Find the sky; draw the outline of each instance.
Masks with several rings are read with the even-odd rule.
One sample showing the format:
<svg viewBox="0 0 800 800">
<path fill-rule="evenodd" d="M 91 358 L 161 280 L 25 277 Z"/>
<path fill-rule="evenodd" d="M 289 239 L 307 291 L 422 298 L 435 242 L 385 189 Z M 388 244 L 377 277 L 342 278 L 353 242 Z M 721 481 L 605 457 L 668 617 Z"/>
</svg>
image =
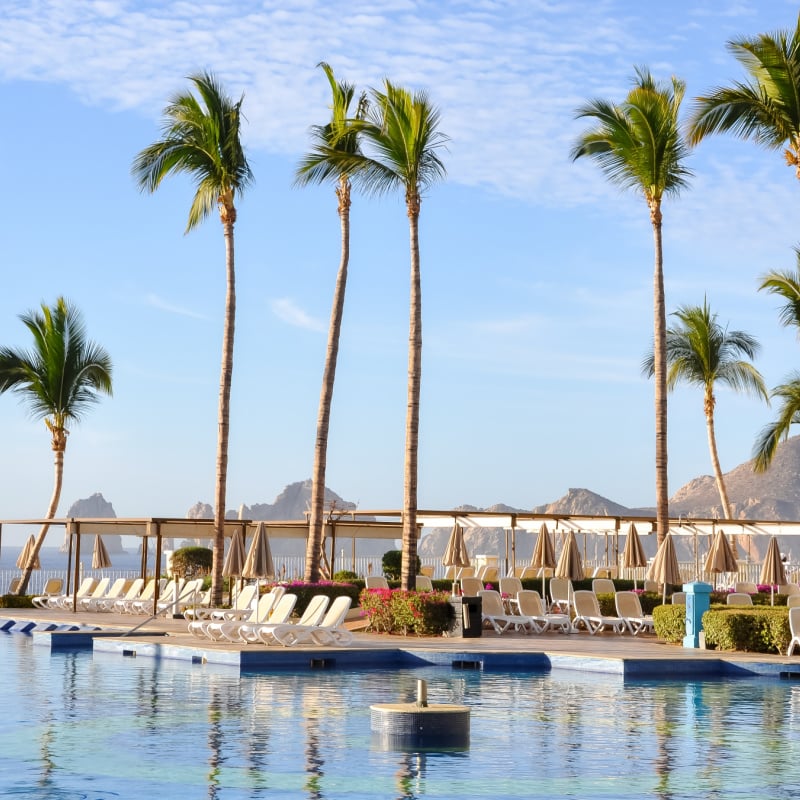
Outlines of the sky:
<svg viewBox="0 0 800 800">
<path fill-rule="evenodd" d="M 652 341 L 653 229 L 642 197 L 608 184 L 595 163 L 570 160 L 570 147 L 587 124 L 574 111 L 590 98 L 624 99 L 636 65 L 647 65 L 660 81 L 675 75 L 687 82 L 685 115 L 696 96 L 744 76 L 725 44 L 730 39 L 794 27 L 798 4 L 779 0 L 670 3 L 466 0 L 160 2 L 144 0 L 6 0 L 3 7 L 0 83 L 5 186 L 0 202 L 3 289 L 0 293 L 0 344 L 24 349 L 30 342 L 18 315 L 64 295 L 80 309 L 90 338 L 105 347 L 113 361 L 114 398 L 103 398 L 70 433 L 59 516 L 76 500 L 100 491 L 120 516 L 184 516 L 193 503 L 213 501 L 225 273 L 222 229 L 216 214 L 184 235 L 193 189 L 185 178 L 168 179 L 154 195 L 139 193 L 129 171 L 136 154 L 159 137 L 162 109 L 193 73 L 212 70 L 233 98 L 243 95 L 243 140 L 256 182 L 236 204 L 237 307 L 227 506 L 272 502 L 286 484 L 310 478 L 330 305 L 339 257 L 339 220 L 332 186 L 293 188 L 294 170 L 309 144 L 309 127 L 327 122 L 329 89 L 319 61 L 359 88 L 379 87 L 384 78 L 426 92 L 440 111 L 447 179 L 425 192 L 420 219 L 423 325 L 419 508 L 436 509 L 503 503 L 525 509 L 557 500 L 572 487 L 584 487 L 629 507 L 655 505 L 653 385 L 639 369 Z M 770 388 L 800 364 L 796 335 L 778 324 L 778 301 L 757 290 L 759 275 L 795 266 L 794 212 L 800 186 L 780 155 L 724 134 L 704 140 L 689 156 L 690 186 L 662 206 L 667 311 L 707 299 L 722 323 L 755 335 L 763 347 L 755 363 Z M 329 440 L 327 486 L 364 510 L 402 506 L 409 297 L 408 221 L 400 192 L 375 199 L 354 193 L 351 215 L 351 261 Z M 54 480 L 49 434 L 16 395 L 0 395 L 0 519 L 42 517 Z M 669 493 L 710 469 L 701 391 L 686 386 L 669 395 Z M 761 401 L 718 388 L 716 421 L 723 471 L 749 459 L 756 435 L 775 413 Z"/>
</svg>

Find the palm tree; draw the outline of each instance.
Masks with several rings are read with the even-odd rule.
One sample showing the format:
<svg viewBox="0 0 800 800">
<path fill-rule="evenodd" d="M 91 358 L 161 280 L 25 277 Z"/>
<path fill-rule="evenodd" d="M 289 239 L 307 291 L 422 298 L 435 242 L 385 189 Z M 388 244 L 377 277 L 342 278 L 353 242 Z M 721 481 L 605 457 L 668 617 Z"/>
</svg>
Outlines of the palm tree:
<svg viewBox="0 0 800 800">
<path fill-rule="evenodd" d="M 724 328 L 718 323 L 716 314 L 712 312 L 705 298 L 702 306 L 681 306 L 674 314 L 679 324 L 668 329 L 666 335 L 666 347 L 668 368 L 667 385 L 671 391 L 680 382 L 701 387 L 704 392 L 704 406 L 710 455 L 725 520 L 731 518 L 730 505 L 718 456 L 714 422 L 716 400 L 714 392 L 715 383 L 722 382 L 733 390 L 758 395 L 768 401 L 768 393 L 760 373 L 747 359 L 753 359 L 760 347 L 755 338 L 746 332 Z M 654 360 L 652 352 L 643 361 L 643 371 L 649 376 L 653 375 Z"/>
<path fill-rule="evenodd" d="M 216 605 L 222 603 L 224 538 L 230 406 L 235 324 L 234 226 L 236 219 L 235 199 L 252 181 L 253 177 L 240 141 L 242 96 L 237 103 L 228 98 L 215 77 L 208 72 L 189 77 L 200 98 L 188 93 L 175 95 L 164 111 L 163 138 L 142 150 L 134 160 L 132 173 L 142 191 L 154 192 L 167 175 L 186 173 L 193 179 L 196 187 L 185 232 L 192 230 L 218 207 L 224 235 L 226 259 L 226 291 L 218 417 L 211 601 Z"/>
<path fill-rule="evenodd" d="M 717 87 L 709 94 L 697 98 L 689 123 L 689 140 L 694 145 L 709 134 L 728 131 L 743 139 L 752 139 L 758 144 L 771 149 L 784 148 L 786 164 L 795 167 L 796 175 L 800 180 L 800 14 L 798 20 L 794 31 L 785 30 L 727 42 L 728 48 L 744 67 L 749 77 L 748 82 L 735 82 L 732 87 Z"/>
<path fill-rule="evenodd" d="M 414 589 L 417 557 L 417 506 L 419 407 L 421 375 L 422 329 L 419 236 L 419 218 L 423 193 L 430 186 L 445 176 L 445 169 L 437 151 L 447 143 L 447 137 L 438 130 L 440 113 L 430 102 L 425 91 L 411 92 L 385 79 L 383 91 L 371 90 L 372 101 L 363 120 L 351 120 L 353 128 L 372 148 L 374 156 L 361 153 L 337 154 L 336 161 L 340 170 L 348 174 L 367 194 L 382 194 L 396 188 L 403 188 L 410 233 L 410 307 L 407 406 L 405 442 L 401 586 L 408 590 Z"/>
<path fill-rule="evenodd" d="M 298 167 L 296 181 L 298 185 L 331 181 L 335 182 L 341 230 L 341 252 L 330 318 L 326 355 L 319 403 L 312 478 L 309 527 L 304 578 L 308 582 L 318 582 L 321 576 L 320 559 L 323 540 L 324 502 L 329 425 L 347 280 L 349 257 L 351 186 L 350 177 L 337 164 L 337 154 L 353 155 L 359 153 L 358 135 L 349 123 L 350 107 L 355 91 L 351 84 L 336 81 L 332 68 L 324 62 L 319 64 L 328 79 L 332 92 L 331 119 L 326 125 L 314 126 L 312 130 L 313 146 Z M 356 120 L 363 119 L 366 106 L 363 94 L 357 108 Z"/>
<path fill-rule="evenodd" d="M 770 394 L 781 401 L 777 419 L 765 426 L 758 435 L 753 451 L 755 472 L 762 473 L 767 470 L 777 450 L 779 443 L 788 436 L 789 429 L 792 424 L 800 423 L 800 372 L 794 372 L 788 376 L 786 382 L 774 388 Z M 779 313 L 779 319 L 782 325 L 796 327 L 800 339 L 800 248 L 795 248 L 796 262 L 796 270 L 772 271 L 762 277 L 759 289 L 781 297 L 785 302 Z"/>
<path fill-rule="evenodd" d="M 112 364 L 109 356 L 104 349 L 86 338 L 86 332 L 79 311 L 61 296 L 52 307 L 42 304 L 41 311 L 31 311 L 19 317 L 34 337 L 31 351 L 21 351 L 6 347 L 0 348 L 0 394 L 8 390 L 18 393 L 29 406 L 34 418 L 43 419 L 51 435 L 51 446 L 54 453 L 54 487 L 45 520 L 53 520 L 59 503 L 63 479 L 64 456 L 69 432 L 67 425 L 80 420 L 91 405 L 99 401 L 98 393 L 112 394 Z M 49 529 L 49 524 L 44 524 L 40 529 L 20 583 L 18 594 L 26 594 L 33 567 Z"/>
<path fill-rule="evenodd" d="M 586 156 L 593 157 L 611 182 L 642 194 L 648 206 L 654 239 L 655 258 L 654 281 L 655 452 L 657 523 L 658 541 L 662 542 L 668 530 L 666 332 L 662 237 L 662 200 L 665 195 L 676 194 L 686 185 L 691 174 L 683 165 L 689 151 L 681 133 L 678 116 L 685 89 L 685 83 L 673 77 L 669 85 L 656 83 L 648 70 L 642 67 L 636 69 L 633 86 L 623 102 L 619 104 L 600 99 L 592 100 L 577 111 L 577 118 L 589 117 L 599 123 L 579 137 L 571 152 L 573 160 Z"/>
</svg>

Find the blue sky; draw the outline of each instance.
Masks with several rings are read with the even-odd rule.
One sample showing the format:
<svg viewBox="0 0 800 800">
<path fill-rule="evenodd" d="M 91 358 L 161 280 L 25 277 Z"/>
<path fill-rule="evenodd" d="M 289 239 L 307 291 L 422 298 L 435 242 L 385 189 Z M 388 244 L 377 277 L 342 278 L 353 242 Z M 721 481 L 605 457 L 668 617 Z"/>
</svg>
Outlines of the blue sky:
<svg viewBox="0 0 800 800">
<path fill-rule="evenodd" d="M 323 60 L 358 87 L 378 86 L 383 78 L 426 91 L 441 110 L 448 178 L 425 196 L 421 218 L 424 338 L 419 498 L 421 509 L 501 503 L 527 508 L 557 499 L 571 487 L 587 487 L 629 507 L 654 504 L 652 384 L 640 376 L 640 363 L 652 339 L 652 233 L 644 201 L 607 184 L 595 164 L 569 162 L 569 148 L 583 126 L 573 111 L 589 97 L 624 98 L 635 65 L 646 64 L 660 80 L 674 74 L 687 81 L 687 99 L 743 75 L 725 46 L 727 39 L 794 26 L 798 5 L 787 2 L 568 2 L 473 0 L 442 2 L 176 2 L 5 0 L 0 65 L 4 170 L 0 343 L 20 347 L 29 344 L 18 314 L 63 294 L 80 306 L 90 335 L 113 356 L 115 392 L 74 428 L 68 444 L 60 515 L 76 499 L 101 491 L 120 516 L 183 515 L 193 503 L 213 500 L 217 401 L 224 293 L 224 250 L 218 217 L 183 235 L 193 189 L 184 180 L 170 180 L 153 196 L 139 194 L 129 174 L 134 155 L 158 137 L 161 109 L 190 73 L 212 69 L 234 97 L 244 92 L 244 141 L 257 182 L 240 202 L 236 236 L 238 306 L 227 507 L 272 501 L 285 484 L 310 477 L 319 388 L 340 238 L 332 187 L 291 188 L 294 169 L 308 142 L 308 127 L 327 120 L 327 82 L 316 64 Z M 798 182 L 779 154 L 722 135 L 703 142 L 691 155 L 692 185 L 663 206 L 667 310 L 708 299 L 723 321 L 756 335 L 764 347 L 757 363 L 771 388 L 800 363 L 800 350 L 792 332 L 779 328 L 775 300 L 756 291 L 759 274 L 793 266 Z M 353 197 L 350 277 L 330 435 L 328 486 L 365 509 L 401 507 L 408 312 L 408 227 L 401 196 L 372 199 Z M 42 516 L 53 486 L 48 433 L 11 394 L 0 397 L 2 518 Z M 681 388 L 669 397 L 669 493 L 710 470 L 701 394 Z M 756 433 L 773 415 L 763 403 L 719 389 L 717 412 L 720 457 L 725 471 L 749 458 Z"/>
</svg>

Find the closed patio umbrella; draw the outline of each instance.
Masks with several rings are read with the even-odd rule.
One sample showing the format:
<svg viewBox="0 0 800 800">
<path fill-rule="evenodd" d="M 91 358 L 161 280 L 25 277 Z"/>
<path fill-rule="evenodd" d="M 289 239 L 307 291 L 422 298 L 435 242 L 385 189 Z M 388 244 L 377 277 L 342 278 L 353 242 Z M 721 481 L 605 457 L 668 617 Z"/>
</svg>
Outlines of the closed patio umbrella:
<svg viewBox="0 0 800 800">
<path fill-rule="evenodd" d="M 625 546 L 623 552 L 623 567 L 627 569 L 635 569 L 647 566 L 647 559 L 637 531 L 634 523 L 631 523 L 626 539 Z M 637 589 L 636 580 L 636 573 L 634 573 L 634 588 Z"/>
<path fill-rule="evenodd" d="M 92 569 L 106 569 L 111 567 L 112 563 L 106 547 L 100 535 L 96 535 L 95 538 L 92 557 Z"/>
<path fill-rule="evenodd" d="M 16 566 L 22 570 L 26 569 L 31 553 L 35 545 L 35 539 L 32 533 L 26 542 L 16 562 Z M 40 569 L 41 567 L 39 556 L 38 553 L 33 566 L 33 569 Z"/>
<path fill-rule="evenodd" d="M 554 569 L 556 565 L 555 549 L 546 524 L 543 522 L 539 530 L 531 559 L 530 565 L 541 570 L 542 578 L 542 597 L 546 598 L 545 585 L 545 569 Z"/>
<path fill-rule="evenodd" d="M 675 585 L 682 582 L 672 534 L 668 533 L 658 549 L 655 557 L 647 573 L 647 578 L 663 585 L 662 603 L 666 604 L 666 584 Z"/>
<path fill-rule="evenodd" d="M 463 528 L 455 522 L 446 546 L 442 560 L 443 567 L 466 567 L 470 565 L 470 560 L 464 539 Z"/>
<path fill-rule="evenodd" d="M 774 586 L 786 584 L 786 578 L 784 565 L 781 556 L 777 540 L 775 536 L 771 536 L 760 574 L 759 581 L 762 584 L 769 584 L 771 591 L 771 605 L 774 605 Z"/>
<path fill-rule="evenodd" d="M 259 522 L 249 549 L 242 572 L 242 577 L 256 579 L 256 586 L 261 578 L 270 578 L 274 577 L 275 572 L 267 530 L 263 522 Z M 258 589 L 256 595 L 256 603 L 258 603 Z"/>
<path fill-rule="evenodd" d="M 237 577 L 241 578 L 244 569 L 245 555 L 244 541 L 241 529 L 237 528 L 232 536 L 230 544 L 224 560 L 222 572 L 223 576 L 230 578 Z M 229 582 L 230 589 L 229 594 L 232 600 L 233 591 L 232 582 Z"/>
<path fill-rule="evenodd" d="M 560 578 L 568 579 L 570 583 L 574 580 L 582 580 L 584 576 L 583 564 L 577 543 L 573 531 L 570 529 L 563 544 L 562 550 L 555 568 L 554 575 Z M 568 601 L 571 606 L 572 600 L 568 592 Z"/>
<path fill-rule="evenodd" d="M 719 529 L 715 535 L 704 564 L 704 570 L 707 572 L 712 572 L 716 574 L 723 573 L 738 573 L 738 563 L 729 542 L 722 529 Z"/>
</svg>

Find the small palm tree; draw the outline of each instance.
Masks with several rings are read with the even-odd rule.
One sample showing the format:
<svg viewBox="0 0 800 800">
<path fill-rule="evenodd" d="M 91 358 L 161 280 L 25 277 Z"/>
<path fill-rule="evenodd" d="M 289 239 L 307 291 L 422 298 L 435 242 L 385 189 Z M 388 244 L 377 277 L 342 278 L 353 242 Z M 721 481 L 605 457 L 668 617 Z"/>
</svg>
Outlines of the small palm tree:
<svg viewBox="0 0 800 800">
<path fill-rule="evenodd" d="M 230 403 L 235 327 L 235 306 L 234 226 L 236 219 L 235 199 L 252 181 L 253 177 L 240 141 L 242 97 L 237 103 L 226 96 L 221 86 L 211 74 L 203 73 L 189 78 L 200 99 L 189 93 L 178 93 L 164 110 L 163 138 L 141 151 L 133 162 L 132 173 L 142 191 L 154 192 L 168 175 L 186 173 L 194 180 L 196 190 L 190 210 L 186 231 L 192 230 L 218 207 L 225 241 L 226 265 L 226 297 L 219 399 L 211 602 L 216 605 L 222 602 L 223 581 L 224 531 L 230 415 Z"/>
<path fill-rule="evenodd" d="M 338 166 L 337 155 L 356 155 L 360 152 L 357 132 L 349 122 L 350 108 L 356 90 L 351 84 L 336 81 L 332 68 L 324 62 L 319 65 L 328 79 L 332 92 L 331 119 L 327 124 L 312 127 L 313 147 L 298 166 L 296 182 L 299 186 L 330 181 L 335 182 L 341 231 L 341 252 L 331 311 L 326 354 L 318 412 L 310 504 L 309 533 L 307 545 L 304 579 L 308 582 L 318 582 L 321 576 L 320 562 L 323 539 L 324 503 L 329 425 L 349 264 L 351 185 L 349 175 Z M 365 96 L 361 96 L 355 118 L 362 121 L 366 107 Z"/>
<path fill-rule="evenodd" d="M 705 298 L 702 306 L 681 306 L 673 315 L 679 323 L 667 330 L 666 343 L 668 370 L 667 384 L 670 391 L 680 382 L 703 388 L 704 406 L 710 455 L 722 507 L 724 519 L 731 519 L 730 505 L 718 456 L 714 420 L 716 401 L 714 389 L 716 383 L 721 382 L 735 391 L 756 394 L 768 401 L 768 394 L 761 373 L 747 359 L 753 359 L 760 347 L 755 338 L 746 332 L 724 328 L 718 323 L 716 314 L 712 312 Z M 654 360 L 652 352 L 643 361 L 643 372 L 652 377 Z"/>
<path fill-rule="evenodd" d="M 419 238 L 419 219 L 422 197 L 426 189 L 445 176 L 445 168 L 437 152 L 447 143 L 447 137 L 438 130 L 440 114 L 423 91 L 411 92 L 385 79 L 383 91 L 371 90 L 372 101 L 363 120 L 352 120 L 353 128 L 371 148 L 373 155 L 361 153 L 341 154 L 336 157 L 338 168 L 348 174 L 367 194 L 381 194 L 400 187 L 404 193 L 410 233 L 410 265 L 411 269 L 408 380 L 404 471 L 402 587 L 410 591 L 415 585 L 417 550 L 417 505 L 419 406 L 421 381 L 422 313 Z"/>
<path fill-rule="evenodd" d="M 662 200 L 665 195 L 676 194 L 685 187 L 691 174 L 684 165 L 688 152 L 679 124 L 679 114 L 686 84 L 674 77 L 669 84 L 658 84 L 646 68 L 636 68 L 633 86 L 621 105 L 601 99 L 592 100 L 577 111 L 577 116 L 596 119 L 598 125 L 579 136 L 571 152 L 573 161 L 586 155 L 595 160 L 611 182 L 642 194 L 648 206 L 654 238 L 655 259 L 654 282 L 655 463 L 658 542 L 662 542 L 669 528 L 667 466 L 666 317 L 663 271 L 662 223 Z"/>
<path fill-rule="evenodd" d="M 784 148 L 784 156 L 787 164 L 795 167 L 796 175 L 800 180 L 800 14 L 795 29 L 729 41 L 727 47 L 745 68 L 749 78 L 748 82 L 736 82 L 730 87 L 718 87 L 708 94 L 697 98 L 689 123 L 689 140 L 694 145 L 711 133 L 730 132 L 743 139 L 752 139 L 759 145 L 772 149 Z"/>
<path fill-rule="evenodd" d="M 5 347 L 0 348 L 0 393 L 11 390 L 19 394 L 28 405 L 34 418 L 43 419 L 51 435 L 51 446 L 54 453 L 54 487 L 45 520 L 53 520 L 59 503 L 63 479 L 64 456 L 69 432 L 68 425 L 81 419 L 90 406 L 99 401 L 99 393 L 112 394 L 112 364 L 109 356 L 103 348 L 87 339 L 83 322 L 77 309 L 60 296 L 52 307 L 42 304 L 40 311 L 21 314 L 20 319 L 33 336 L 33 348 L 28 352 Z M 49 529 L 49 524 L 44 524 L 38 534 L 19 586 L 18 595 L 26 593 L 32 570 Z"/>
<path fill-rule="evenodd" d="M 779 443 L 787 437 L 791 425 L 800 423 L 800 372 L 794 372 L 788 376 L 786 382 L 774 388 L 771 393 L 772 397 L 780 400 L 777 419 L 765 426 L 758 435 L 753 451 L 755 472 L 762 473 L 767 470 L 777 450 Z M 778 296 L 785 301 L 779 312 L 779 318 L 782 325 L 796 327 L 800 339 L 800 248 L 795 248 L 796 262 L 796 270 L 772 271 L 763 276 L 759 289 Z"/>
</svg>

